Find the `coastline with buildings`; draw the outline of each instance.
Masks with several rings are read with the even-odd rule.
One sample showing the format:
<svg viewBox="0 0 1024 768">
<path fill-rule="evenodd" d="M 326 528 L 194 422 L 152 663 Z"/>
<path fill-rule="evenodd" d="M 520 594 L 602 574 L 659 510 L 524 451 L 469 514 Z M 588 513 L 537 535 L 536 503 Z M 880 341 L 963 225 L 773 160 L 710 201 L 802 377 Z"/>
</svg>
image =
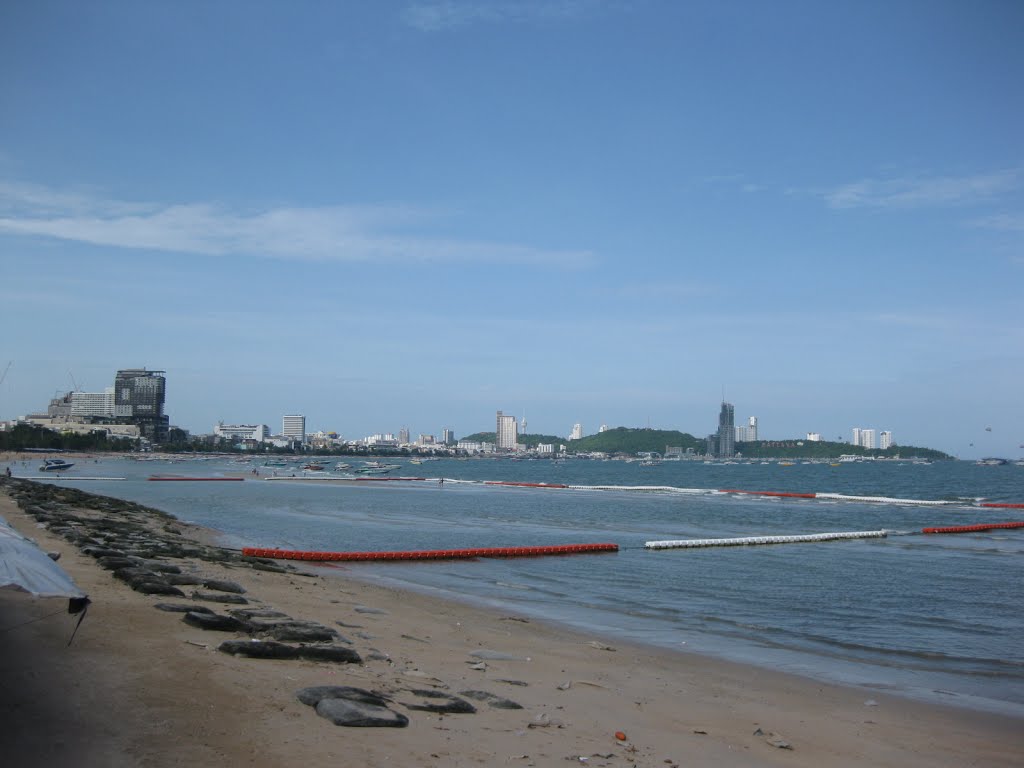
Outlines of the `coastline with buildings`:
<svg viewBox="0 0 1024 768">
<path fill-rule="evenodd" d="M 476 433 L 457 440 L 453 429 L 444 428 L 440 439 L 422 432 L 413 440 L 407 427 L 402 427 L 396 435 L 388 432 L 348 439 L 333 431 L 308 431 L 304 414 L 283 414 L 280 432 L 275 434 L 267 424 L 218 422 L 208 435 L 193 435 L 171 424 L 166 410 L 167 372 L 141 368 L 117 370 L 113 385 L 100 392 L 70 391 L 51 399 L 46 411 L 0 422 L 0 435 L 11 434 L 20 427 L 33 427 L 80 438 L 101 437 L 106 448 L 117 450 L 153 449 L 266 451 L 384 453 L 399 451 L 438 455 L 502 455 L 508 453 L 545 458 L 585 455 L 600 457 L 627 454 L 650 460 L 677 459 L 727 460 L 777 457 L 838 458 L 845 455 L 879 459 L 909 457 L 940 459 L 952 457 L 930 448 L 908 446 L 905 450 L 896 444 L 892 431 L 869 429 L 852 427 L 852 441 L 826 441 L 819 433 L 807 432 L 805 440 L 764 440 L 760 434 L 758 416 L 749 416 L 746 424 L 735 425 L 735 405 L 724 400 L 720 405 L 717 430 L 701 440 L 679 431 L 601 426 L 595 435 L 585 435 L 582 423 L 576 422 L 566 436 L 526 434 L 526 421 L 498 409 L 493 433 Z"/>
</svg>

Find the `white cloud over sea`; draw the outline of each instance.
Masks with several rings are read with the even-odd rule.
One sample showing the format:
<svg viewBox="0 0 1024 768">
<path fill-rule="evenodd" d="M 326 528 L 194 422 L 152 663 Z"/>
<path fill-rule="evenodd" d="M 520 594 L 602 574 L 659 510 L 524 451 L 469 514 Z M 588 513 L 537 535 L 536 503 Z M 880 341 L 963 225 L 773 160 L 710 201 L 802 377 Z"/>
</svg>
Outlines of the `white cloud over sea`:
<svg viewBox="0 0 1024 768">
<path fill-rule="evenodd" d="M 427 262 L 536 265 L 579 267 L 590 263 L 594 254 L 585 250 L 552 250 L 525 245 L 409 234 L 415 223 L 439 218 L 436 212 L 411 206 L 282 206 L 242 211 L 223 205 L 206 202 L 168 204 L 114 200 L 90 191 L 64 191 L 31 184 L 0 181 L 0 233 L 50 238 L 109 247 L 219 256 L 242 255 L 293 261 L 345 262 Z"/>
<path fill-rule="evenodd" d="M 863 179 L 856 182 L 845 184 L 825 192 L 823 196 L 830 207 L 839 209 L 871 207 L 878 208 L 915 208 L 938 207 L 973 203 L 990 199 L 996 196 L 1016 189 L 1020 186 L 1021 172 L 1017 169 L 1006 169 L 997 171 L 963 176 L 902 177 L 882 179 Z"/>
</svg>

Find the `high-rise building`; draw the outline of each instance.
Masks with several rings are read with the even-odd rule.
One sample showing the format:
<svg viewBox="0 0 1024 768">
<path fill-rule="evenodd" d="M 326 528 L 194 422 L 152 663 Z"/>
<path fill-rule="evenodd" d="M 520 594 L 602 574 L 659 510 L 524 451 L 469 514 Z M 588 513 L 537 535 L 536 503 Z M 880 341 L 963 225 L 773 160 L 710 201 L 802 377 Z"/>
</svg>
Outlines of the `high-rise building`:
<svg viewBox="0 0 1024 768">
<path fill-rule="evenodd" d="M 268 439 L 271 431 L 267 425 L 226 425 L 220 422 L 214 427 L 214 434 L 218 437 L 226 439 L 239 441 L 250 440 L 258 442 L 262 442 Z"/>
<path fill-rule="evenodd" d="M 752 442 L 758 440 L 757 429 L 757 416 L 750 416 L 747 423 L 749 424 L 735 427 L 735 438 L 736 442 Z"/>
<path fill-rule="evenodd" d="M 169 418 L 164 413 L 166 386 L 165 371 L 151 371 L 144 369 L 125 369 L 117 371 L 114 384 L 114 415 L 120 422 L 138 425 L 141 436 L 154 442 L 164 442 L 167 438 L 169 426 Z"/>
<path fill-rule="evenodd" d="M 581 423 L 576 423 L 573 427 L 570 435 L 568 439 L 571 440 L 577 440 L 582 439 L 583 435 L 583 428 Z"/>
<path fill-rule="evenodd" d="M 734 408 L 733 404 L 723 401 L 720 410 L 717 446 L 718 450 L 716 454 L 720 457 L 732 457 L 734 453 L 735 426 L 734 423 Z"/>
<path fill-rule="evenodd" d="M 879 448 L 884 451 L 894 445 L 893 436 L 891 431 L 882 431 L 879 435 Z"/>
<path fill-rule="evenodd" d="M 305 415 L 285 415 L 282 420 L 282 437 L 289 440 L 299 442 L 304 444 L 306 440 Z"/>
<path fill-rule="evenodd" d="M 859 428 L 852 428 L 852 445 L 857 446 L 861 446 L 861 434 L 862 430 Z"/>
<path fill-rule="evenodd" d="M 862 429 L 860 432 L 860 445 L 866 449 L 876 449 L 876 433 L 874 429 Z"/>
<path fill-rule="evenodd" d="M 114 387 L 108 387 L 101 393 L 71 392 L 71 414 L 75 417 L 111 417 L 115 414 L 114 395 Z"/>
<path fill-rule="evenodd" d="M 499 410 L 496 415 L 496 448 L 500 450 L 516 450 L 518 439 L 518 430 L 516 421 L 514 416 L 506 416 Z"/>
<path fill-rule="evenodd" d="M 444 429 L 442 432 L 442 442 L 448 446 L 452 445 L 456 442 L 453 430 L 449 429 Z"/>
<path fill-rule="evenodd" d="M 410 441 L 410 435 L 409 431 L 407 427 L 402 427 L 399 432 L 398 441 L 400 445 L 408 445 Z"/>
</svg>

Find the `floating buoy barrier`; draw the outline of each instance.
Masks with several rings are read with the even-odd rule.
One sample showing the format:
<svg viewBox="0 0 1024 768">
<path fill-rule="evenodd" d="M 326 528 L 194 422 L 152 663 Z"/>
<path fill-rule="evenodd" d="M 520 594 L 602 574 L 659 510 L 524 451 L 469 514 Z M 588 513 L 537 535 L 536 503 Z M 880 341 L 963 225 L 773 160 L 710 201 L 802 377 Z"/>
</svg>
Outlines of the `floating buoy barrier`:
<svg viewBox="0 0 1024 768">
<path fill-rule="evenodd" d="M 755 491 L 732 489 L 721 489 L 719 493 L 740 494 L 755 495 L 773 497 L 802 498 L 812 499 L 817 498 L 818 494 L 812 493 L 783 492 L 763 491 Z"/>
<path fill-rule="evenodd" d="M 552 483 L 521 482 L 504 481 L 483 481 L 483 485 L 493 485 L 538 488 L 548 488 L 565 489 L 570 487 L 566 484 Z"/>
<path fill-rule="evenodd" d="M 13 475 L 14 479 L 31 480 L 37 481 L 59 479 L 71 481 L 122 481 L 127 479 L 123 477 L 80 476 L 70 475 L 63 475 L 57 473 L 45 476 L 23 476 Z"/>
<path fill-rule="evenodd" d="M 1024 509 L 1024 503 L 980 503 L 979 506 L 989 508 L 1003 508 Z"/>
<path fill-rule="evenodd" d="M 645 549 L 694 548 L 722 546 L 736 546 L 812 542 L 846 539 L 885 538 L 888 532 L 884 530 L 876 531 L 840 532 L 792 535 L 781 535 L 729 538 L 650 541 L 645 543 Z"/>
<path fill-rule="evenodd" d="M 161 476 L 155 475 L 147 478 L 150 481 L 244 481 L 245 477 L 199 477 L 177 476 Z"/>
<path fill-rule="evenodd" d="M 962 505 L 964 501 L 906 499 L 891 497 L 846 495 L 834 493 L 817 493 L 813 496 L 818 499 L 861 502 L 894 504 L 920 506 L 931 506 Z"/>
<path fill-rule="evenodd" d="M 1013 522 L 982 524 L 975 524 L 962 526 L 940 527 L 927 527 L 922 529 L 922 533 L 929 534 L 943 534 L 964 533 L 986 531 L 996 529 L 1007 529 L 1024 528 L 1024 521 Z"/>
<path fill-rule="evenodd" d="M 296 475 L 280 475 L 273 475 L 261 476 L 260 479 L 268 481 L 304 481 L 324 483 L 328 482 L 341 483 L 390 481 L 395 482 L 411 482 L 428 481 L 426 477 L 404 477 L 352 476 L 334 476 L 322 474 Z"/>
<path fill-rule="evenodd" d="M 336 552 L 302 551 L 247 547 L 242 549 L 243 556 L 277 559 L 321 562 L 336 561 L 376 561 L 409 560 L 464 559 L 482 557 L 519 557 L 576 554 L 604 552 L 617 552 L 619 548 L 617 544 L 610 543 L 571 544 L 569 545 L 509 547 L 387 552 Z"/>
</svg>

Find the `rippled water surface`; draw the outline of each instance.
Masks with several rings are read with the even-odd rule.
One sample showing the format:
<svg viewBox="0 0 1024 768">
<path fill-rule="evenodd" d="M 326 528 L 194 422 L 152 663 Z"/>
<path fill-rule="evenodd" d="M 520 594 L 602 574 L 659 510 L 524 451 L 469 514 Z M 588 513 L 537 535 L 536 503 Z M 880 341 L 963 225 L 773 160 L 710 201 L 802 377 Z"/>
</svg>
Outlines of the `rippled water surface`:
<svg viewBox="0 0 1024 768">
<path fill-rule="evenodd" d="M 250 472 L 287 474 L 297 470 L 219 460 L 172 463 L 108 459 L 80 462 L 58 482 L 155 506 L 179 517 L 224 531 L 227 546 L 247 545 L 328 551 L 436 549 L 604 542 L 619 544 L 617 553 L 538 558 L 350 564 L 347 572 L 573 624 L 609 639 L 622 638 L 764 665 L 830 680 L 889 689 L 907 695 L 1024 716 L 1024 528 L 955 535 L 922 535 L 921 527 L 1024 520 L 1024 509 L 980 508 L 984 502 L 1024 502 L 1024 466 L 977 466 L 969 462 L 813 464 L 708 464 L 679 461 L 646 468 L 635 463 L 584 461 L 439 460 L 416 466 L 403 459 L 394 474 L 434 478 L 428 481 L 318 484 L 259 480 Z M 781 545 L 696 549 L 645 550 L 645 541 L 868 530 L 888 529 L 887 538 Z M 714 493 L 723 489 L 854 495 L 955 502 L 939 507 Z M 150 474 L 226 475 L 247 472 L 247 482 L 147 482 Z M 479 480 L 623 486 L 601 491 L 483 485 Z M 695 491 L 690 493 L 627 490 L 625 486 L 664 486 Z M 126 478 L 121 480 L 74 480 L 85 476 Z M 14 474 L 38 474 L 29 465 Z"/>
</svg>

